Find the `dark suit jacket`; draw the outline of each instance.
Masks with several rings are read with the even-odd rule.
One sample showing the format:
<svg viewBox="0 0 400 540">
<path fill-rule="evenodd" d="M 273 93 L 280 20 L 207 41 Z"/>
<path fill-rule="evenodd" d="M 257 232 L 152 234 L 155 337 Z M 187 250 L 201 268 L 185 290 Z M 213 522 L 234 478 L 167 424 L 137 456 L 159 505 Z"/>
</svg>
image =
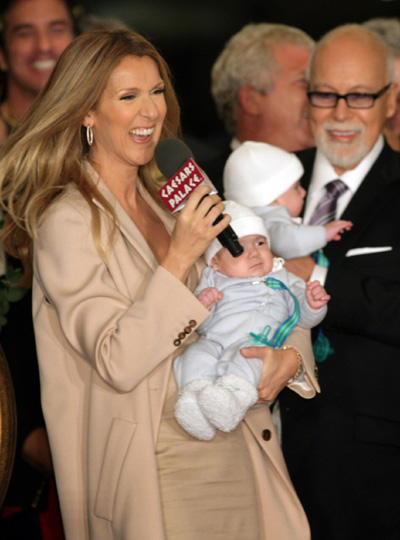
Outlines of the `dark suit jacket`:
<svg viewBox="0 0 400 540">
<path fill-rule="evenodd" d="M 319 366 L 321 394 L 312 400 L 301 400 L 286 390 L 280 397 L 283 427 L 283 449 L 293 481 L 310 520 L 314 540 L 353 540 L 369 538 L 392 540 L 400 537 L 400 254 L 400 156 L 386 145 L 342 215 L 343 219 L 351 220 L 355 226 L 337 242 L 330 242 L 324 251 L 330 261 L 325 287 L 332 298 L 328 306 L 328 313 L 321 326 L 334 352 Z M 315 149 L 298 153 L 305 169 L 302 185 L 307 189 L 310 181 L 315 155 Z M 346 257 L 346 253 L 353 248 L 391 246 L 391 251 Z"/>
</svg>

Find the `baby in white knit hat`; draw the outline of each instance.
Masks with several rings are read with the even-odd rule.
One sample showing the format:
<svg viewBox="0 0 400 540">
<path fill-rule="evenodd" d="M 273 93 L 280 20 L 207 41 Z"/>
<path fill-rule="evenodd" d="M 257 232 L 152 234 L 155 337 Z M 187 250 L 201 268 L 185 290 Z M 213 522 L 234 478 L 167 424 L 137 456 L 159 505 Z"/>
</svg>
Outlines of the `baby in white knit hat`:
<svg viewBox="0 0 400 540">
<path fill-rule="evenodd" d="M 258 358 L 246 358 L 239 353 L 241 348 L 254 345 L 280 347 L 293 328 L 298 324 L 306 328 L 310 328 L 320 323 L 326 313 L 329 297 L 318 281 L 306 283 L 301 279 L 283 268 L 283 260 L 272 256 L 268 243 L 268 235 L 263 220 L 250 209 L 232 201 L 225 201 L 225 212 L 232 216 L 231 226 L 237 235 L 244 250 L 243 254 L 235 258 L 215 239 L 210 245 L 205 254 L 207 265 L 195 293 L 205 306 L 211 310 L 211 314 L 198 328 L 200 338 L 175 359 L 174 370 L 179 392 L 175 410 L 175 416 L 179 424 L 192 436 L 205 440 L 213 439 L 217 429 L 228 432 L 234 430 L 246 413 L 258 400 L 257 387 L 262 375 L 262 361 Z"/>
<path fill-rule="evenodd" d="M 301 213 L 306 192 L 300 185 L 299 181 L 303 174 L 304 170 L 300 160 L 293 154 L 266 143 L 246 141 L 229 156 L 224 171 L 224 194 L 227 199 L 232 199 L 253 209 L 257 215 L 262 217 L 270 235 L 272 252 L 287 259 L 309 255 L 321 249 L 331 240 L 340 240 L 341 234 L 352 227 L 352 222 L 343 220 L 335 220 L 325 225 L 304 225 L 298 217 Z"/>
</svg>

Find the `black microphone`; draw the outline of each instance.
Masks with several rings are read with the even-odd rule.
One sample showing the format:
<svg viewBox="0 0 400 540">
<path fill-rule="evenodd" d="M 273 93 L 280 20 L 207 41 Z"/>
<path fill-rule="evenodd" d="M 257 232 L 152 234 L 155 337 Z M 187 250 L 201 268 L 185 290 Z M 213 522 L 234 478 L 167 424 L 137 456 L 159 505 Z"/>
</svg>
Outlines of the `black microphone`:
<svg viewBox="0 0 400 540">
<path fill-rule="evenodd" d="M 155 148 L 155 156 L 157 165 L 162 174 L 169 180 L 158 192 L 165 204 L 172 213 L 182 208 L 190 194 L 201 184 L 205 184 L 212 188 L 212 193 L 218 193 L 210 180 L 202 170 L 198 167 L 193 158 L 193 154 L 189 148 L 182 140 L 172 137 L 161 140 Z M 233 257 L 239 257 L 243 252 L 243 248 L 240 244 L 236 234 L 229 224 L 217 237 L 223 247 L 227 248 Z M 214 222 L 214 225 L 223 219 L 222 213 Z"/>
</svg>

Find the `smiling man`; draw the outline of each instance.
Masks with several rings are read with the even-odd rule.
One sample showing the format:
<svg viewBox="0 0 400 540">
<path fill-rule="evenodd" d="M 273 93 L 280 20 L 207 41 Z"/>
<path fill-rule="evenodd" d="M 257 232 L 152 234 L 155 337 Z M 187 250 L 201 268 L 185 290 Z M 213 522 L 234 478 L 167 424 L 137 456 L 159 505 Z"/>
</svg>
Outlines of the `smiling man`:
<svg viewBox="0 0 400 540">
<path fill-rule="evenodd" d="M 59 57 L 64 50 L 74 37 L 73 21 L 69 3 L 65 0 L 13 0 L 6 2 L 1 14 L 0 35 L 0 68 L 5 76 L 5 95 L 0 106 L 0 143 L 4 139 L 15 122 L 25 113 L 47 81 Z"/>
<path fill-rule="evenodd" d="M 315 219 L 323 220 L 329 210 L 331 217 L 349 220 L 355 224 L 338 242 L 333 242 L 323 249 L 330 263 L 327 269 L 318 268 L 310 257 L 287 262 L 287 268 L 307 279 L 318 274 L 331 298 L 327 315 L 319 329 L 317 356 L 321 394 L 312 400 L 299 400 L 285 391 L 280 397 L 283 431 L 283 449 L 291 476 L 310 521 L 313 540 L 359 540 L 369 538 L 387 540 L 397 538 L 400 530 L 400 401 L 398 385 L 400 378 L 400 226 L 400 156 L 387 145 L 382 134 L 386 120 L 395 112 L 397 90 L 392 59 L 383 41 L 373 33 L 358 25 L 346 25 L 331 31 L 317 44 L 309 70 L 309 117 L 317 148 L 299 153 L 305 169 L 302 185 L 308 190 L 304 218 L 305 222 L 315 223 Z M 331 202 L 336 196 L 336 206 Z"/>
</svg>

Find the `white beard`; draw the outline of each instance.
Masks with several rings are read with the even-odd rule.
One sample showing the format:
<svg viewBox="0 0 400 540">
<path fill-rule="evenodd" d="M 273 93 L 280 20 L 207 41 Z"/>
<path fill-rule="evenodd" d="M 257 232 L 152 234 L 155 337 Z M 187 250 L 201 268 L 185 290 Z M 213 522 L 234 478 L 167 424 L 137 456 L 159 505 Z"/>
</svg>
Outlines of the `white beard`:
<svg viewBox="0 0 400 540">
<path fill-rule="evenodd" d="M 322 126 L 320 131 L 315 134 L 316 145 L 332 165 L 342 169 L 349 169 L 357 165 L 367 155 L 370 150 L 364 137 L 365 131 L 365 126 L 360 124 L 326 122 Z M 327 131 L 338 129 L 345 131 L 358 131 L 359 135 L 356 141 L 347 143 L 343 142 L 339 142 L 331 139 Z"/>
</svg>

